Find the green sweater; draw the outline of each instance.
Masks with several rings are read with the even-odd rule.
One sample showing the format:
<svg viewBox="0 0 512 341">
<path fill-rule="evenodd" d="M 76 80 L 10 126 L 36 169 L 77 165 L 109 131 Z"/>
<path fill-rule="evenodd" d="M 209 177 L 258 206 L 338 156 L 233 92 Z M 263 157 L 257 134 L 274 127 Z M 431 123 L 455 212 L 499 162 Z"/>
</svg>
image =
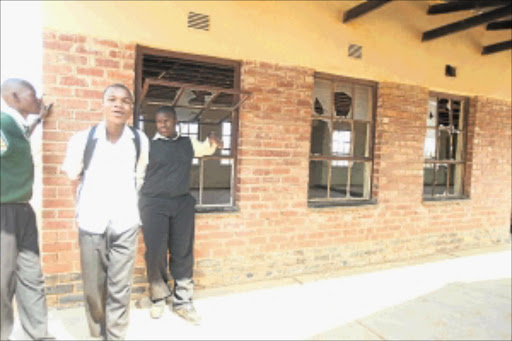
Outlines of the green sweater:
<svg viewBox="0 0 512 341">
<path fill-rule="evenodd" d="M 1 111 L 0 118 L 0 203 L 15 203 L 28 202 L 32 196 L 32 188 L 34 180 L 34 168 L 30 144 L 29 140 L 16 122 L 14 118 Z"/>
</svg>

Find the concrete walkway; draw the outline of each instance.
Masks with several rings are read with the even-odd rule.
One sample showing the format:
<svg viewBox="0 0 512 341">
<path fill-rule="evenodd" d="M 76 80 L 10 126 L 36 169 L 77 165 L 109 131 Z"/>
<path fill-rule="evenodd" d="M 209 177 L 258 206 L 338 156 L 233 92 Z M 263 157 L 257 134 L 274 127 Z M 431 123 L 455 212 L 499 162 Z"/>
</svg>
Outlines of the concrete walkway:
<svg viewBox="0 0 512 341">
<path fill-rule="evenodd" d="M 328 339 L 375 340 L 415 339 L 420 340 L 512 340 L 511 290 L 512 285 L 510 244 L 496 248 L 476 250 L 451 254 L 442 254 L 406 263 L 394 263 L 337 274 L 300 276 L 273 282 L 256 283 L 219 289 L 198 291 L 195 302 L 197 310 L 204 317 L 201 326 L 191 326 L 169 311 L 159 320 L 152 320 L 147 309 L 132 308 L 127 340 L 240 340 L 251 339 L 324 340 Z M 82 307 L 70 309 L 50 311 L 50 330 L 59 340 L 78 340 L 89 339 L 84 311 Z M 20 326 L 16 325 L 12 337 L 19 340 L 25 338 Z"/>
</svg>

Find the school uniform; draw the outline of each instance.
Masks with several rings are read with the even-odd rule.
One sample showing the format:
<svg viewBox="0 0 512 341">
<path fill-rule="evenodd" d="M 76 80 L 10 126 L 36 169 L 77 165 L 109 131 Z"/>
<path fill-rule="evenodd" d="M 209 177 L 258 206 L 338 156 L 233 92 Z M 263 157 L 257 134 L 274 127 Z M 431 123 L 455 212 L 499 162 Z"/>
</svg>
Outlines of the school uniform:
<svg viewBox="0 0 512 341">
<path fill-rule="evenodd" d="M 146 251 L 145 255 L 150 297 L 153 302 L 164 299 L 172 295 L 173 290 L 168 286 L 167 253 L 169 249 L 171 253 L 169 266 L 170 272 L 175 282 L 173 298 L 173 303 L 175 307 L 191 302 L 193 293 L 193 280 L 195 221 L 195 200 L 190 193 L 190 172 L 193 158 L 213 154 L 217 147 L 208 141 L 200 142 L 193 138 L 178 135 L 173 138 L 167 138 L 157 133 L 151 142 L 148 165 L 144 183 L 140 192 L 140 207 Z"/>
<path fill-rule="evenodd" d="M 24 330 L 32 339 L 40 339 L 51 338 L 48 333 L 47 312 L 47 306 L 44 291 L 44 279 L 41 268 L 38 234 L 35 214 L 29 202 L 32 196 L 32 188 L 34 180 L 34 168 L 28 132 L 28 124 L 22 115 L 10 108 L 3 108 L 0 117 L 0 268 L 0 339 L 7 340 L 12 331 L 14 319 L 12 302 L 15 294 L 17 302 L 19 319 Z"/>
<path fill-rule="evenodd" d="M 140 138 L 140 155 L 137 162 L 137 153 L 134 143 L 135 133 L 126 125 L 119 140 L 114 143 L 107 140 L 105 121 L 97 126 L 93 138 L 97 141 L 86 171 L 81 175 L 84 167 L 84 154 L 90 130 L 82 131 L 74 135 L 69 142 L 65 159 L 62 168 L 71 180 L 81 178 L 81 182 L 77 190 L 76 209 L 76 217 L 79 230 L 79 241 L 86 313 L 91 335 L 95 337 L 103 336 L 109 339 L 124 339 L 129 319 L 129 308 L 133 271 L 136 254 L 137 233 L 140 225 L 140 217 L 138 207 L 138 191 L 142 185 L 148 158 L 149 141 L 143 132 L 138 131 Z"/>
</svg>

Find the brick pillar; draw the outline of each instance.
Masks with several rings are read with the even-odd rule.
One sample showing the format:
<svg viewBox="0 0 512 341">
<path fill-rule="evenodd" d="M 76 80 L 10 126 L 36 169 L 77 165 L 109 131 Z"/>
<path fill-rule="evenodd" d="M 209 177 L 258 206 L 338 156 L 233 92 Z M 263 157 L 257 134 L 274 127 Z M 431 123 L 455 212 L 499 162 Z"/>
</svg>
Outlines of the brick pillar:
<svg viewBox="0 0 512 341">
<path fill-rule="evenodd" d="M 375 182 L 374 192 L 380 204 L 418 205 L 422 201 L 423 175 L 423 153 L 426 130 L 425 126 L 428 98 L 428 89 L 422 87 L 395 83 L 384 82 L 379 84 L 378 93 L 378 103 L 376 125 L 374 178 Z"/>
<path fill-rule="evenodd" d="M 251 98 L 241 106 L 239 117 L 237 179 L 237 213 L 197 215 L 196 242 L 196 268 L 195 275 L 198 286 L 224 285 L 275 277 L 304 265 L 297 262 L 292 254 L 297 245 L 296 233 L 302 228 L 307 211 L 307 186 L 313 82 L 313 70 L 304 68 L 252 61 L 244 61 L 241 68 L 242 89 L 252 92 Z"/>
<path fill-rule="evenodd" d="M 507 236 L 509 229 L 511 216 L 512 196 L 511 170 L 512 166 L 511 152 L 512 148 L 511 136 L 512 116 L 512 107 L 509 101 L 500 100 L 478 96 L 472 98 L 473 105 L 470 117 L 474 116 L 474 128 L 471 135 L 472 141 L 471 156 L 472 160 L 471 169 L 472 182 L 470 195 L 476 207 L 484 216 L 484 224 L 485 228 L 494 226 L 502 228 Z"/>
<path fill-rule="evenodd" d="M 305 208 L 307 204 L 307 182 L 309 167 L 308 162 L 310 147 L 310 120 L 312 104 L 312 94 L 314 83 L 313 70 L 294 67 L 288 67 L 262 62 L 246 61 L 242 67 L 242 89 L 252 92 L 252 97 L 242 108 L 240 113 L 238 163 L 238 194 L 240 201 L 240 208 L 245 211 L 259 212 L 258 218 L 275 220 L 279 217 L 294 216 L 294 211 Z"/>
</svg>

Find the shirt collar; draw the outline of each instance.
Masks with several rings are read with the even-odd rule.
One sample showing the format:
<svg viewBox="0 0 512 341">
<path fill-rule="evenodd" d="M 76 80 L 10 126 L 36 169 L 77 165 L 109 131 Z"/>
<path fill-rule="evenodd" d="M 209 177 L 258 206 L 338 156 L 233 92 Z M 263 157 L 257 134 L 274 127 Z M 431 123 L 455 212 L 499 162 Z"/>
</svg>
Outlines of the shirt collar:
<svg viewBox="0 0 512 341">
<path fill-rule="evenodd" d="M 28 123 L 26 119 L 19 112 L 5 104 L 3 100 L 2 99 L 1 107 L 1 111 L 7 114 L 13 118 L 23 131 L 28 125 Z"/>
<path fill-rule="evenodd" d="M 94 138 L 96 139 L 107 140 L 106 125 L 106 123 L 107 122 L 103 121 L 99 123 L 95 132 Z M 135 137 L 134 134 L 130 128 L 126 125 L 125 126 L 123 132 L 118 142 L 124 140 L 128 139 L 132 139 Z"/>
<path fill-rule="evenodd" d="M 163 139 L 164 140 L 171 140 L 171 139 L 160 134 L 159 132 L 156 132 L 153 138 L 153 140 Z M 177 140 L 177 139 L 182 135 L 178 132 L 174 138 L 172 138 L 173 141 Z"/>
</svg>

